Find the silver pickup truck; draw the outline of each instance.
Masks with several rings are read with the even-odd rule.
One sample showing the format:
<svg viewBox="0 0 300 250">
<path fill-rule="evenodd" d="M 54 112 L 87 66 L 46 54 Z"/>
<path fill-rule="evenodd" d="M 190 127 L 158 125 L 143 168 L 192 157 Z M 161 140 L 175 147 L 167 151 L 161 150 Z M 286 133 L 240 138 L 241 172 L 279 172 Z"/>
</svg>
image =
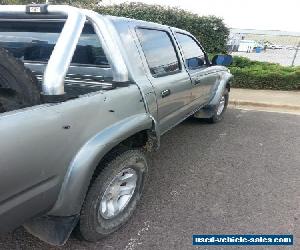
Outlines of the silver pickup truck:
<svg viewBox="0 0 300 250">
<path fill-rule="evenodd" d="M 82 239 L 95 242 L 120 228 L 132 215 L 140 199 L 148 168 L 148 152 L 158 149 L 161 136 L 188 117 L 204 118 L 211 122 L 221 121 L 227 106 L 232 76 L 226 67 L 231 63 L 231 56 L 217 55 L 210 61 L 199 41 L 187 31 L 158 24 L 118 17 L 104 16 L 92 11 L 67 6 L 51 5 L 31 5 L 27 6 L 0 6 L 0 206 L 0 232 L 6 232 L 22 225 L 32 234 L 53 245 L 63 245 L 73 231 Z"/>
</svg>

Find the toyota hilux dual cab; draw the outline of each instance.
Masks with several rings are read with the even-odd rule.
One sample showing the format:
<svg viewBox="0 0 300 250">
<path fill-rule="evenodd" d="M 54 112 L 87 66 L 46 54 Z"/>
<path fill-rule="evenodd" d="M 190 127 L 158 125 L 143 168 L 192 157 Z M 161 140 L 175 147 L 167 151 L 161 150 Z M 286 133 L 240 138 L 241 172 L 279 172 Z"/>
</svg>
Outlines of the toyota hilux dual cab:
<svg viewBox="0 0 300 250">
<path fill-rule="evenodd" d="M 158 149 L 161 136 L 188 117 L 204 118 L 211 123 L 222 120 L 227 107 L 232 76 L 227 68 L 233 58 L 226 55 L 217 55 L 210 61 L 200 42 L 191 34 L 184 30 L 159 24 L 119 17 L 105 16 L 92 11 L 68 6 L 44 5 L 12 6 L 0 6 L 0 196 L 0 232 L 10 231 L 22 225 L 32 234 L 53 245 L 63 245 L 73 231 L 82 239 L 95 242 L 120 228 L 132 215 L 141 197 L 148 167 L 148 152 Z"/>
</svg>

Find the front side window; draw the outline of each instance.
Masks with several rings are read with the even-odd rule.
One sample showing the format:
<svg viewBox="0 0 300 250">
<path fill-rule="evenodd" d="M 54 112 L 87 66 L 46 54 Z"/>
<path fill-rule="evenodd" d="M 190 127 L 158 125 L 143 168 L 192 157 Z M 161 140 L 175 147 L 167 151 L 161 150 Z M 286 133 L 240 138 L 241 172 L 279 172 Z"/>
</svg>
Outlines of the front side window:
<svg viewBox="0 0 300 250">
<path fill-rule="evenodd" d="M 177 72 L 180 70 L 180 65 L 178 59 L 178 57 L 171 39 L 168 33 L 164 31 L 151 29 L 141 28 L 137 28 L 137 34 L 140 42 L 148 64 L 151 74 L 155 77 L 163 76 Z"/>
<path fill-rule="evenodd" d="M 180 33 L 176 33 L 176 37 L 183 51 L 185 60 L 188 67 L 191 70 L 199 68 L 205 65 L 205 55 L 201 48 L 193 38 L 187 35 Z"/>
<path fill-rule="evenodd" d="M 11 52 L 15 57 L 28 62 L 36 62 L 47 63 L 51 55 L 63 27 L 64 23 L 62 22 L 32 22 L 28 21 L 18 22 L 12 22 L 9 21 L 5 22 L 0 22 L 0 46 Z M 102 66 L 107 67 L 109 65 L 101 45 L 101 43 L 94 31 L 91 25 L 87 23 L 84 28 L 73 57 L 72 64 L 89 65 Z"/>
</svg>

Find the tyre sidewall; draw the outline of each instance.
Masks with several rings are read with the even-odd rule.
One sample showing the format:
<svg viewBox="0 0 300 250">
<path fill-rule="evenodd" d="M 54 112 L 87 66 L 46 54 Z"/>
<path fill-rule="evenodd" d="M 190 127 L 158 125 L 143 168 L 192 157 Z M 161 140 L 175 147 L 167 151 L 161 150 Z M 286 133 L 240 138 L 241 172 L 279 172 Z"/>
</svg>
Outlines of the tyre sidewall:
<svg viewBox="0 0 300 250">
<path fill-rule="evenodd" d="M 10 102 L 1 104 L 5 112 L 17 109 L 40 104 L 40 91 L 37 79 L 29 69 L 25 68 L 24 64 L 20 60 L 16 59 L 13 55 L 4 49 L 0 47 L 0 81 L 1 79 L 0 85 L 1 87 L 10 89 L 11 91 L 15 92 L 15 94 Z"/>
<path fill-rule="evenodd" d="M 219 121 L 223 120 L 224 116 L 225 111 L 226 112 L 229 100 L 229 93 L 227 88 L 226 88 L 223 93 L 222 96 L 226 97 L 225 98 L 225 105 L 223 111 L 219 115 L 217 114 L 218 108 L 218 104 L 214 109 L 214 115 L 210 118 L 210 122 L 215 123 L 219 122 Z"/>
<path fill-rule="evenodd" d="M 141 197 L 147 173 L 148 168 L 146 156 L 138 150 L 130 150 L 120 155 L 116 159 L 109 163 L 96 179 L 94 181 L 87 195 L 83 210 L 83 214 L 80 220 L 80 229 L 82 237 L 86 240 L 91 241 L 96 241 L 112 233 L 118 229 L 130 219 Z M 137 186 L 131 199 L 125 208 L 116 216 L 110 219 L 106 219 L 98 214 L 101 199 L 106 189 L 116 175 L 120 173 L 124 169 L 129 167 L 135 170 L 137 174 Z M 142 162 L 137 166 L 131 166 L 130 163 L 134 161 Z"/>
</svg>

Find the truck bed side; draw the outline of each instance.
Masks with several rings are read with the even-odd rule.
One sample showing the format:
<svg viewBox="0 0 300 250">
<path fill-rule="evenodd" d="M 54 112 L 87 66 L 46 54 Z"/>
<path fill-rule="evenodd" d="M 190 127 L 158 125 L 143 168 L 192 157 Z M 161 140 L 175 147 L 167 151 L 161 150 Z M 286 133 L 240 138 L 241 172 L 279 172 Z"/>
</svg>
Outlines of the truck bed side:
<svg viewBox="0 0 300 250">
<path fill-rule="evenodd" d="M 56 200 L 69 165 L 76 154 L 88 141 L 98 133 L 121 121 L 145 114 L 145 107 L 142 101 L 139 89 L 136 85 L 126 86 L 107 91 L 100 91 L 85 95 L 80 98 L 57 104 L 48 104 L 6 113 L 0 115 L 0 129 L 1 133 L 0 150 L 0 173 L 0 217 L 1 225 L 7 229 L 8 225 L 12 227 L 52 207 Z M 117 129 L 122 130 L 122 126 Z M 149 128 L 152 125 L 150 121 Z"/>
</svg>

